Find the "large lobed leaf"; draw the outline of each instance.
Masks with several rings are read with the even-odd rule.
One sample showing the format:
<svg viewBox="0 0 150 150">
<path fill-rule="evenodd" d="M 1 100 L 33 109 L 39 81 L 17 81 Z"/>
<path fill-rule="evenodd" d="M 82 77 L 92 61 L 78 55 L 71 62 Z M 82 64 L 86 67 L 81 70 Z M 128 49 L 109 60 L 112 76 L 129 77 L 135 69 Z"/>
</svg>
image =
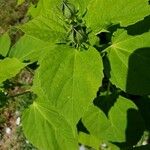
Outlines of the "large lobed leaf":
<svg viewBox="0 0 150 150">
<path fill-rule="evenodd" d="M 137 110 L 137 107 L 130 101 L 120 96 L 115 104 L 110 110 L 107 118 L 103 111 L 102 111 L 98 108 L 95 106 L 91 105 L 91 107 L 89 107 L 89 109 L 85 114 L 82 120 L 85 125 L 90 133 L 100 139 L 106 140 L 112 142 L 128 142 L 131 144 L 136 144 L 141 137 L 142 133 L 143 135 L 144 124 L 142 119 L 140 115 Z"/>
<path fill-rule="evenodd" d="M 49 49 L 49 52 L 45 56 L 41 62 L 40 68 L 37 72 L 36 78 L 34 84 L 39 90 L 40 86 L 42 92 L 48 97 L 50 103 L 58 109 L 67 119 L 74 127 L 81 117 L 88 106 L 96 96 L 96 92 L 97 92 L 102 80 L 103 76 L 102 68 L 102 64 L 99 53 L 92 47 L 88 50 L 79 51 L 73 48 L 67 47 L 69 46 L 57 46 L 53 49 Z M 37 96 L 40 94 L 38 89 Z M 41 98 L 42 102 L 46 100 Z M 34 90 L 37 91 L 36 87 Z"/>
<path fill-rule="evenodd" d="M 145 33 L 141 35 L 134 36 L 128 35 L 126 31 L 124 30 L 118 30 L 114 35 L 112 40 L 112 44 L 111 46 L 107 48 L 108 54 L 110 60 L 111 70 L 111 81 L 117 86 L 123 90 L 131 94 L 140 95 L 150 94 L 150 75 L 149 77 L 150 71 L 150 37 L 150 32 Z"/>
<path fill-rule="evenodd" d="M 29 108 L 24 111 L 23 116 L 23 129 L 26 136 L 36 147 L 42 150 L 76 150 L 78 149 L 78 145 L 75 134 L 74 134 L 72 129 L 62 115 L 59 114 L 49 103 L 45 102 L 41 103 L 37 102 L 34 102 Z"/>
<path fill-rule="evenodd" d="M 45 150 L 49 149 L 54 150 L 70 149 L 74 150 L 77 149 L 77 145 L 75 135 L 75 131 L 73 129 L 95 97 L 103 77 L 103 71 L 102 62 L 98 52 L 93 48 L 91 47 L 87 50 L 77 51 L 79 50 L 62 45 L 54 45 L 57 43 L 63 42 L 63 40 L 67 34 L 64 27 L 65 23 L 64 18 L 60 12 L 61 0 L 40 0 L 36 8 L 30 9 L 29 13 L 35 18 L 20 28 L 25 32 L 25 36 L 13 47 L 10 56 L 19 58 L 22 60 L 27 60 L 28 58 L 33 61 L 38 60 L 40 65 L 40 66 L 36 72 L 33 88 L 33 92 L 37 95 L 38 99 L 25 112 L 23 118 L 23 128 L 28 139 L 41 150 Z M 69 2 L 74 2 L 77 8 L 81 10 L 81 15 L 87 8 L 87 12 L 85 19 L 88 26 L 96 33 L 110 25 L 112 23 L 120 23 L 123 27 L 134 23 L 142 19 L 149 14 L 149 8 L 147 0 L 126 1 L 124 0 L 90 0 L 81 2 L 81 1 L 70 0 Z M 127 118 L 130 113 L 137 111 L 135 105 L 125 99 L 120 97 L 116 104 L 111 110 L 109 114 L 109 119 L 97 107 L 91 107 L 83 119 L 93 136 L 107 140 L 123 142 L 126 140 L 125 133 L 127 125 Z M 111 77 L 111 81 L 124 90 L 128 91 L 130 93 L 137 93 L 137 90 L 127 90 L 126 79 L 127 81 L 128 68 L 124 71 L 121 72 L 122 60 L 120 64 L 120 54 L 122 59 L 125 59 L 125 63 L 128 63 L 128 59 L 131 53 L 142 46 L 138 44 L 142 36 L 143 40 L 148 35 L 139 36 L 134 38 L 123 32 L 123 36 L 119 36 L 122 31 L 118 31 L 113 40 L 113 44 L 107 49 L 112 65 Z M 129 54 L 125 50 L 121 53 L 115 46 L 115 39 L 119 39 L 119 46 L 125 48 L 122 46 L 129 47 Z M 142 42 L 144 47 L 149 44 L 147 40 Z M 131 41 L 137 43 L 136 47 L 129 44 Z M 33 124 L 28 124 L 33 121 L 37 124 L 36 128 Z M 119 82 L 115 80 L 116 76 L 119 77 Z M 142 120 L 135 120 L 138 124 Z M 144 56 L 144 61 L 149 62 Z M 118 112 L 121 112 L 117 118 Z M 101 126 L 97 125 L 102 122 Z M 145 79 L 149 79 L 147 75 Z M 26 43 L 23 48 L 23 43 Z M 121 77 L 123 81 L 120 80 L 120 75 Z M 68 148 L 67 145 L 71 145 Z M 127 42 L 123 43 L 128 39 Z M 117 66 L 115 66 L 117 61 Z"/>
<path fill-rule="evenodd" d="M 49 15 L 43 15 L 39 16 L 25 24 L 19 27 L 21 30 L 25 32 L 25 35 L 11 48 L 9 56 L 11 57 L 15 57 L 21 60 L 25 60 L 36 61 L 46 52 L 47 47 L 50 47 L 58 42 L 59 42 L 64 39 L 65 35 L 65 30 L 63 26 L 62 20 L 58 19 L 57 15 L 51 12 L 50 14 L 54 14 L 50 17 Z"/>
<path fill-rule="evenodd" d="M 88 4 L 86 18 L 87 26 L 92 28 L 92 30 L 96 33 L 100 32 L 101 30 L 114 23 L 116 23 L 114 24 L 120 23 L 121 26 L 127 26 L 133 24 L 138 21 L 143 19 L 144 17 L 149 15 L 150 13 L 150 7 L 148 3 L 148 0 L 90 0 L 92 1 Z"/>
<path fill-rule="evenodd" d="M 91 48 L 88 50 L 78 51 L 77 49 L 71 48 L 67 46 L 62 45 L 58 45 L 51 49 L 49 49 L 43 58 L 40 62 L 40 66 L 35 75 L 34 84 L 32 88 L 33 92 L 39 97 L 36 101 L 36 110 L 34 105 L 31 106 L 24 115 L 23 120 L 24 131 L 28 139 L 36 146 L 43 150 L 45 149 L 49 149 L 53 150 L 62 148 L 75 150 L 74 142 L 78 139 L 74 139 L 70 145 L 68 144 L 71 134 L 76 134 L 75 127 L 77 123 L 92 101 L 96 96 L 96 92 L 97 92 L 103 76 L 102 73 L 102 64 L 99 53 L 93 48 Z M 52 119 L 57 119 L 58 117 L 48 113 L 45 118 L 45 106 L 47 110 L 51 110 L 52 105 L 64 118 L 64 120 L 60 120 L 60 125 L 54 124 L 52 128 L 49 124 L 55 120 Z M 58 127 L 62 124 L 61 128 L 67 129 L 70 124 L 72 131 L 64 132 L 60 131 L 60 136 L 68 136 L 61 144 L 60 142 L 62 141 L 61 137 L 54 135 L 52 130 Z M 39 124 L 36 128 L 34 133 L 32 129 L 35 126 L 29 125 L 32 120 L 34 120 Z M 65 119 L 66 120 L 68 121 L 68 125 L 64 124 Z M 38 106 L 42 104 L 44 106 Z M 36 111 L 38 107 L 39 111 Z M 36 134 L 39 132 L 40 130 L 40 134 Z M 56 145 L 53 143 L 57 143 Z"/>
</svg>

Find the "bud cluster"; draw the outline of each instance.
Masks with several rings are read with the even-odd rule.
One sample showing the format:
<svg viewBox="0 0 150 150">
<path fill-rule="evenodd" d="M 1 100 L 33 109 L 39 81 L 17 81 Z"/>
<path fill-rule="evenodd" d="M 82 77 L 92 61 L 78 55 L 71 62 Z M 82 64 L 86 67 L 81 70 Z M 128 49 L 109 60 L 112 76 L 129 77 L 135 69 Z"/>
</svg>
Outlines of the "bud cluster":
<svg viewBox="0 0 150 150">
<path fill-rule="evenodd" d="M 62 8 L 62 12 L 65 19 L 67 25 L 66 27 L 67 33 L 67 37 L 65 43 L 69 45 L 78 49 L 82 48 L 87 49 L 88 49 L 89 45 L 88 36 L 89 32 L 85 24 L 85 23 L 82 18 L 84 17 L 82 16 L 83 17 L 79 17 L 78 12 L 80 11 L 76 10 L 76 9 L 74 5 L 68 2 L 68 0 L 63 0 Z"/>
</svg>

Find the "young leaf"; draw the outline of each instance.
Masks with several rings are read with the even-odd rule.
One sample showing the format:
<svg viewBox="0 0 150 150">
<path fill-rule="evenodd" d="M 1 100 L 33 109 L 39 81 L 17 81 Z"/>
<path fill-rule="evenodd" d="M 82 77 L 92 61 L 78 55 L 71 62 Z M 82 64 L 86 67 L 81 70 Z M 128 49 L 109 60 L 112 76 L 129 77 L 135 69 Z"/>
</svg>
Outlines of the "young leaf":
<svg viewBox="0 0 150 150">
<path fill-rule="evenodd" d="M 18 73 L 19 73 L 19 71 L 25 67 L 25 64 L 22 63 L 18 60 L 14 58 L 7 58 L 3 60 L 0 60 L 0 83 L 1 83 L 7 79 L 9 79 L 13 77 Z"/>
<path fill-rule="evenodd" d="M 0 55 L 4 56 L 4 58 L 7 54 L 9 50 L 11 41 L 10 42 L 10 38 L 8 34 L 8 33 L 3 34 L 5 35 L 0 36 Z"/>
<path fill-rule="evenodd" d="M 72 129 L 62 115 L 59 114 L 49 103 L 45 102 L 41 103 L 37 102 L 34 102 L 29 108 L 24 111 L 22 119 L 23 121 L 23 129 L 26 136 L 39 150 L 77 150 L 78 148 L 78 144 L 75 136 Z"/>
<path fill-rule="evenodd" d="M 111 67 L 111 81 L 117 86 L 123 90 L 131 94 L 142 95 L 146 94 L 150 94 L 150 75 L 149 77 L 150 71 L 150 43 L 150 32 L 145 33 L 141 35 L 133 36 L 128 35 L 126 31 L 122 30 L 118 30 L 115 34 L 112 41 L 112 45 L 108 48 L 107 49 Z"/>
<path fill-rule="evenodd" d="M 34 89 L 35 93 L 39 96 L 44 95 L 48 98 L 50 103 L 58 109 L 60 113 L 64 115 L 72 126 L 75 126 L 81 117 L 88 106 L 96 96 L 96 92 L 97 92 L 102 80 L 103 76 L 102 68 L 102 64 L 99 53 L 95 49 L 91 47 L 87 50 L 79 51 L 77 49 L 71 48 L 68 46 L 61 45 L 56 47 L 53 49 L 49 49 L 49 52 L 45 56 L 42 61 L 39 69 L 37 72 L 34 84 L 35 85 Z M 41 98 L 42 102 L 45 102 L 45 97 Z M 43 94 L 39 94 L 42 92 Z M 39 93 L 37 92 L 42 91 Z"/>
<path fill-rule="evenodd" d="M 86 17 L 86 21 L 89 28 L 90 26 L 95 33 L 101 32 L 100 31 L 113 23 L 118 24 L 116 23 L 120 23 L 121 26 L 127 26 L 133 24 L 138 21 L 143 19 L 144 17 L 149 15 L 150 13 L 150 7 L 148 3 L 148 0 L 107 0 L 91 0 L 90 4 L 89 2 L 87 13 L 85 17 Z"/>
<path fill-rule="evenodd" d="M 100 109 L 95 106 L 92 105 L 89 109 L 85 114 L 82 120 L 85 125 L 90 133 L 100 139 L 106 140 L 112 142 L 127 142 L 136 144 L 135 141 L 138 142 L 139 139 L 141 134 L 143 134 L 144 124 L 143 126 L 143 121 L 140 115 L 137 110 L 137 107 L 130 101 L 120 96 L 115 104 L 111 109 L 109 112 L 108 119 L 106 116 Z"/>
</svg>

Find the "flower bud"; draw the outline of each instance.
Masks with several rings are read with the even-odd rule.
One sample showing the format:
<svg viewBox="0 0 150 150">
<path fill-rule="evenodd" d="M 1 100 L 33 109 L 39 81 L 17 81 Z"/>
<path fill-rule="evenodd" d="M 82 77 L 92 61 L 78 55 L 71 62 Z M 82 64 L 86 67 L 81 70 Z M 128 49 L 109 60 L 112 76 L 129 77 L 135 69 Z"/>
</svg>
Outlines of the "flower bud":
<svg viewBox="0 0 150 150">
<path fill-rule="evenodd" d="M 63 14 L 67 19 L 71 19 L 74 15 L 76 12 L 74 5 L 71 4 L 66 1 L 64 1 L 63 4 L 62 8 Z"/>
</svg>

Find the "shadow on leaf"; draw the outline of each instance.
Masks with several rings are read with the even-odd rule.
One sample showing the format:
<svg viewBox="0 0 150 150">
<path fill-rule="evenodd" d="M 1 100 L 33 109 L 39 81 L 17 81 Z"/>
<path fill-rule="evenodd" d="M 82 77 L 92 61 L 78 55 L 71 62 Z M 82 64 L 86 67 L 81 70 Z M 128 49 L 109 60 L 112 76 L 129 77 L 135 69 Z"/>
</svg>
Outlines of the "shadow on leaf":
<svg viewBox="0 0 150 150">
<path fill-rule="evenodd" d="M 137 107 L 138 107 L 139 111 L 141 114 L 144 120 L 145 124 L 145 130 L 150 131 L 150 118 L 149 120 L 150 116 L 150 97 L 149 99 L 146 95 L 146 97 L 140 97 L 136 99 L 133 100 Z"/>
<path fill-rule="evenodd" d="M 150 94 L 150 47 L 144 47 L 146 48 L 141 48 L 134 51 L 135 52 L 131 54 L 129 58 L 128 71 L 127 80 L 126 89 L 127 93 L 131 94 L 140 95 L 145 95 Z"/>
<path fill-rule="evenodd" d="M 118 97 L 118 93 L 116 92 L 114 92 L 108 95 L 103 95 L 96 98 L 93 103 L 94 103 L 95 107 L 96 106 L 105 113 L 105 114 L 108 118 L 108 114 L 111 108 L 115 103 Z"/>
<path fill-rule="evenodd" d="M 133 25 L 131 25 L 127 27 L 124 28 L 126 29 L 128 34 L 131 35 L 135 36 L 133 35 L 139 35 L 149 31 L 150 29 L 150 15 L 146 17 L 145 16 L 144 20 L 138 22 Z"/>
<path fill-rule="evenodd" d="M 145 129 L 144 123 L 139 111 L 134 109 L 129 109 L 127 112 L 127 121 L 126 134 L 125 132 L 126 136 L 126 141 L 124 142 L 111 142 L 120 148 L 122 150 L 131 150 L 133 147 L 133 145 L 136 145 L 141 138 Z"/>
</svg>

